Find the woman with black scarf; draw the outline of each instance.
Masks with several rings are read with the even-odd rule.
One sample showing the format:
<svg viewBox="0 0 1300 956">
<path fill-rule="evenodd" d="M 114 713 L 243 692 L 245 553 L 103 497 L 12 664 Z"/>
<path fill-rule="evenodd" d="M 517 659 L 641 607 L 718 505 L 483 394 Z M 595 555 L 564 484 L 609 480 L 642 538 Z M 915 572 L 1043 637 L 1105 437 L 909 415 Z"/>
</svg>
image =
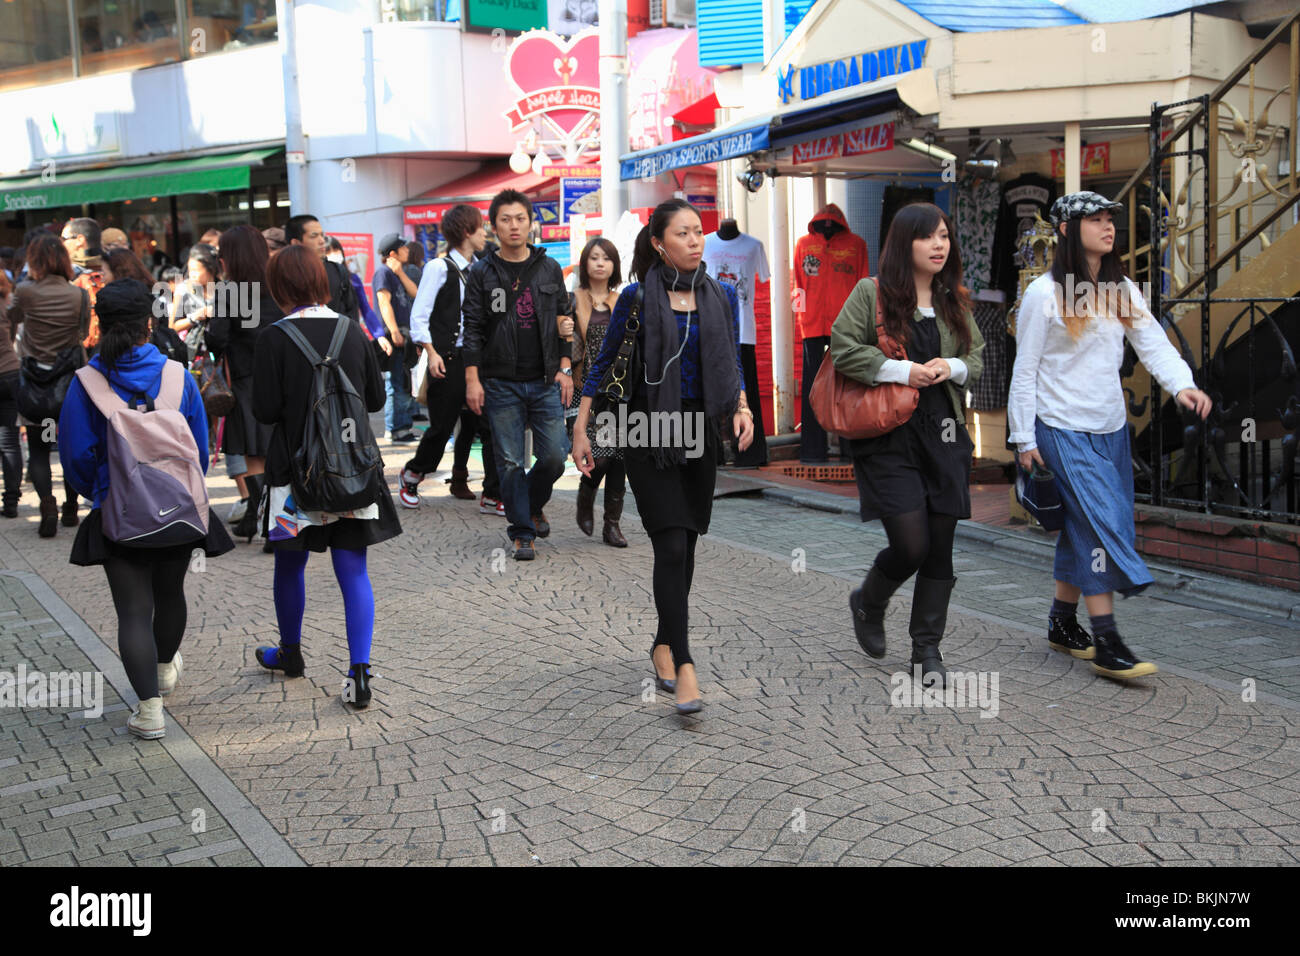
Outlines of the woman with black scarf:
<svg viewBox="0 0 1300 956">
<path fill-rule="evenodd" d="M 654 551 L 653 586 L 659 625 L 651 656 L 659 688 L 676 693 L 678 713 L 693 714 L 703 709 L 687 636 L 688 606 L 697 538 L 709 530 L 721 420 L 728 419 L 742 452 L 753 440 L 753 417 L 745 396 L 739 343 L 740 311 L 736 290 L 707 276 L 703 265 L 704 235 L 698 210 L 679 198 L 658 205 L 637 238 L 630 273 L 634 280 L 619 297 L 599 356 L 587 374 L 574 434 L 573 457 L 580 471 L 589 476 L 594 464 L 587 428 L 594 399 L 622 343 L 633 304 L 639 301 L 635 348 L 643 360 L 638 381 L 632 382 L 626 417 L 627 433 L 619 436 L 629 480 Z M 654 422 L 672 422 L 671 428 L 659 434 Z M 608 430 L 597 416 L 597 441 Z"/>
</svg>

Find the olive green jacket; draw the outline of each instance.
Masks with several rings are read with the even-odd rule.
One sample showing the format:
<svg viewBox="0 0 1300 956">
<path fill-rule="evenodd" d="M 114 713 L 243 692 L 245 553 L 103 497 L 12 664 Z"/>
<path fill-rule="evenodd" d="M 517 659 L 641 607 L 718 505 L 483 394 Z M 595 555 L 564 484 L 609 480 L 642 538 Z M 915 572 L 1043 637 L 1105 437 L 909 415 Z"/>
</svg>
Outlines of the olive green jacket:
<svg viewBox="0 0 1300 956">
<path fill-rule="evenodd" d="M 832 327 L 829 354 L 836 370 L 847 377 L 869 385 L 875 384 L 876 375 L 887 357 L 876 345 L 875 315 L 876 311 L 876 288 L 873 279 L 860 280 L 849 296 Z M 959 357 L 967 366 L 968 378 L 959 386 L 950 380 L 940 383 L 947 389 L 957 422 L 965 425 L 964 392 L 973 387 L 982 373 L 984 341 L 971 313 L 966 316 L 972 344 L 968 352 L 958 353 L 958 340 L 945 321 L 937 320 L 940 340 L 940 358 Z M 921 321 L 922 315 L 918 308 L 913 317 L 914 321 Z"/>
</svg>

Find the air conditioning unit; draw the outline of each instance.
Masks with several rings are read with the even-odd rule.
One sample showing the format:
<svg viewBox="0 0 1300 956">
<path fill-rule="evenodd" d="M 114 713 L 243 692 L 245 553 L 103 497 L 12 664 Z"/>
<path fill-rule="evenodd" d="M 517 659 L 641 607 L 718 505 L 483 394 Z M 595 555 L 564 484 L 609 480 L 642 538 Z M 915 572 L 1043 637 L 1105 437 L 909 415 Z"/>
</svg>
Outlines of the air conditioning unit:
<svg viewBox="0 0 1300 956">
<path fill-rule="evenodd" d="M 671 26 L 692 27 L 696 26 L 696 7 L 695 0 L 649 0 L 649 12 L 648 19 L 650 28 Z"/>
</svg>

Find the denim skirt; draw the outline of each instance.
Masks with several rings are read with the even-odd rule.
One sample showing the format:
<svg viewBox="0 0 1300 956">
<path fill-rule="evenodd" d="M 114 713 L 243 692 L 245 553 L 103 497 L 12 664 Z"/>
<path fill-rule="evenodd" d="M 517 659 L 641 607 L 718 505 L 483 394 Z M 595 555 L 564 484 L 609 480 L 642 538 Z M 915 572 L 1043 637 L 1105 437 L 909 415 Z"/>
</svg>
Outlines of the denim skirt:
<svg viewBox="0 0 1300 956">
<path fill-rule="evenodd" d="M 1079 587 L 1086 597 L 1116 591 L 1126 597 L 1139 593 L 1154 581 L 1135 547 L 1134 486 L 1128 427 L 1104 435 L 1055 428 L 1037 420 L 1035 429 L 1038 448 L 1048 468 L 1056 477 L 1065 514 L 1065 524 L 1056 544 L 1054 578 Z"/>
</svg>

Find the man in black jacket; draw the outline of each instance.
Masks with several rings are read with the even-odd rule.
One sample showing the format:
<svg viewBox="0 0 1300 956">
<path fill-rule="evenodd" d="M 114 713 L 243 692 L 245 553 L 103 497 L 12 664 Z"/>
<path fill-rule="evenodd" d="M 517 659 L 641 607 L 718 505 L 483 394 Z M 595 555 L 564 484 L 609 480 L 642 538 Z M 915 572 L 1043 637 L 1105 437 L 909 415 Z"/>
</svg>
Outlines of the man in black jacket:
<svg viewBox="0 0 1300 956">
<path fill-rule="evenodd" d="M 476 262 L 469 270 L 463 302 L 466 402 L 475 413 L 488 415 L 515 560 L 532 560 L 535 537 L 546 537 L 550 530 L 542 509 L 550 499 L 554 482 L 562 475 L 568 447 L 563 410 L 572 398 L 571 344 L 560 336 L 572 333 L 572 316 L 561 267 L 541 249 L 526 243 L 534 212 L 528 199 L 521 192 L 506 189 L 494 197 L 488 214 L 501 248 Z M 532 429 L 536 464 L 525 474 L 524 435 Z"/>
<path fill-rule="evenodd" d="M 326 270 L 331 296 L 327 307 L 338 314 L 360 321 L 360 308 L 346 265 L 329 261 L 326 257 L 327 249 L 327 240 L 320 222 L 311 214 L 300 214 L 290 218 L 284 228 L 286 241 L 291 245 L 303 245 L 321 257 Z"/>
</svg>

